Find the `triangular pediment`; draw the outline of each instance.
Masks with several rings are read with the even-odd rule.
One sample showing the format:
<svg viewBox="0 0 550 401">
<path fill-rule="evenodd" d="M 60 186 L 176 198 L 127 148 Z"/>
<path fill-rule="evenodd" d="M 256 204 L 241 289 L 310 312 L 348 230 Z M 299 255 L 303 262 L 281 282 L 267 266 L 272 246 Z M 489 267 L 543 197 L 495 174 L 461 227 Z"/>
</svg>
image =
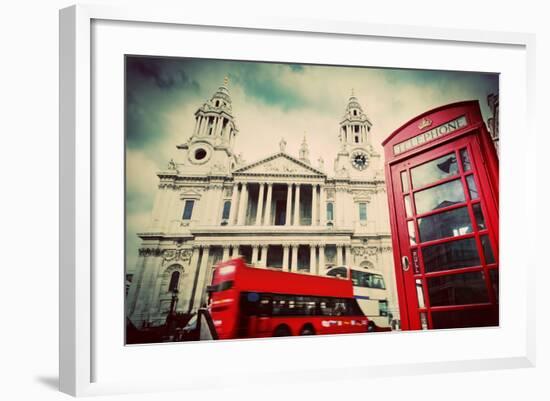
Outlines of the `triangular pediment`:
<svg viewBox="0 0 550 401">
<path fill-rule="evenodd" d="M 312 176 L 323 176 L 326 174 L 304 162 L 284 153 L 278 153 L 242 167 L 234 171 L 233 174 L 244 175 L 248 174 L 255 175 L 297 175 L 301 176 L 305 175 Z"/>
</svg>

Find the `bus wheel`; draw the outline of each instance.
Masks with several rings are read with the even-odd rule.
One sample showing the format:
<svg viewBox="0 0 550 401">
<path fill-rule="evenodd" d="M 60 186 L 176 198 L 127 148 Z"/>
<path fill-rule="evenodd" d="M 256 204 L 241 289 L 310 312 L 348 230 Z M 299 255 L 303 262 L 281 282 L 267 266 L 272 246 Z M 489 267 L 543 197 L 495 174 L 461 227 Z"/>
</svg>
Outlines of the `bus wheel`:
<svg viewBox="0 0 550 401">
<path fill-rule="evenodd" d="M 314 328 L 309 325 L 305 325 L 300 332 L 300 335 L 315 335 L 315 333 Z"/>
<path fill-rule="evenodd" d="M 370 321 L 368 323 L 367 332 L 374 332 L 375 330 L 375 326 L 374 322 Z"/>
<path fill-rule="evenodd" d="M 275 337 L 279 337 L 290 336 L 291 334 L 291 333 L 288 327 L 283 325 L 282 326 L 278 326 L 275 330 L 273 336 Z"/>
</svg>

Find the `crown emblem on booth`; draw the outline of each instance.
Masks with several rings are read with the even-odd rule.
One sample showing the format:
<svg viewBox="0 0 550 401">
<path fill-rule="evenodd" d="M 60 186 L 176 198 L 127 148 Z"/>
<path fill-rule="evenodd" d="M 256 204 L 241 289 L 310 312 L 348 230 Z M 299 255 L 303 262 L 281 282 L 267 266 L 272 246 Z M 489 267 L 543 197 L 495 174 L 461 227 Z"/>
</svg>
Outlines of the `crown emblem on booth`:
<svg viewBox="0 0 550 401">
<path fill-rule="evenodd" d="M 432 120 L 424 118 L 424 119 L 419 123 L 418 128 L 421 129 L 428 127 L 432 125 Z"/>
</svg>

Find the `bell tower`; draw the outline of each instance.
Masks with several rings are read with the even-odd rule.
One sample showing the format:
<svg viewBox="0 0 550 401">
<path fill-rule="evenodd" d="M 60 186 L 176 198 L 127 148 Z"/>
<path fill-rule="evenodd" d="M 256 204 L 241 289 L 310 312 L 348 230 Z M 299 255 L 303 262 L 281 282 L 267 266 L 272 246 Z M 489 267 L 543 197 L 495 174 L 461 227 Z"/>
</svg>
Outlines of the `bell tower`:
<svg viewBox="0 0 550 401">
<path fill-rule="evenodd" d="M 371 144 L 371 133 L 372 123 L 364 111 L 359 102 L 352 89 L 351 95 L 347 104 L 344 115 L 339 125 L 339 136 L 340 148 L 334 166 L 336 175 L 343 175 L 362 176 L 364 171 L 369 167 L 371 156 L 373 152 Z"/>
<path fill-rule="evenodd" d="M 232 109 L 232 102 L 228 88 L 230 82 L 226 76 L 223 83 L 209 99 L 195 111 L 195 125 L 192 134 L 186 143 L 177 147 L 186 151 L 184 163 L 192 169 L 202 172 L 227 172 L 235 168 L 237 163 L 237 158 L 233 151 L 238 131 Z"/>
</svg>

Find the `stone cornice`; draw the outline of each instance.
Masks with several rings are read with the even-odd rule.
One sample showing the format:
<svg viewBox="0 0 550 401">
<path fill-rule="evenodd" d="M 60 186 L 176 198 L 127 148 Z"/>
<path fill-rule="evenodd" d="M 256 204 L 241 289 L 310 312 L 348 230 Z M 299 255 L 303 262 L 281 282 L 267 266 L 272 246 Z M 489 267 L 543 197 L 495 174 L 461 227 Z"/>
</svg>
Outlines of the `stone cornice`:
<svg viewBox="0 0 550 401">
<path fill-rule="evenodd" d="M 312 241 L 313 240 L 294 241 L 290 240 L 286 241 L 282 241 L 276 244 L 269 242 L 269 239 L 245 240 L 234 239 L 230 240 L 215 239 L 209 240 L 201 240 L 201 242 L 194 245 L 194 248 L 217 247 L 226 248 L 242 246 L 250 246 L 253 248 L 261 248 L 267 246 L 280 246 L 284 248 L 296 248 L 300 246 L 321 247 L 333 246 L 345 248 L 346 247 L 351 247 L 349 239 L 343 238 L 341 239 L 332 239 Z"/>
<path fill-rule="evenodd" d="M 230 173 L 216 173 L 198 176 L 186 175 L 179 174 L 172 170 L 156 172 L 160 180 L 159 187 L 164 187 L 168 186 L 172 188 L 179 189 L 186 183 L 202 183 L 206 184 L 213 180 L 228 183 L 252 182 L 279 183 L 278 178 L 303 178 L 307 180 L 302 183 L 307 184 L 319 184 L 329 186 L 337 184 L 342 185 L 356 186 L 361 185 L 384 187 L 380 190 L 385 190 L 385 182 L 383 179 L 361 180 L 339 177 L 328 177 L 324 175 L 288 173 L 259 173 L 235 172 L 232 177 Z M 255 180 L 246 179 L 249 177 L 262 177 L 261 179 Z M 281 184 L 288 180 L 281 180 Z"/>
<path fill-rule="evenodd" d="M 135 234 L 139 237 L 144 240 L 167 240 L 180 241 L 189 240 L 193 239 L 193 236 L 187 233 L 177 234 L 168 233 L 159 231 L 154 232 L 140 232 Z"/>
<path fill-rule="evenodd" d="M 353 233 L 354 229 L 351 227 L 344 227 L 306 226 L 216 226 L 214 227 L 205 226 L 201 227 L 189 227 L 191 234 L 196 235 L 203 235 L 207 234 L 212 235 L 261 235 L 265 234 L 274 236 L 281 235 L 313 235 L 317 234 L 328 235 L 348 235 Z"/>
</svg>

